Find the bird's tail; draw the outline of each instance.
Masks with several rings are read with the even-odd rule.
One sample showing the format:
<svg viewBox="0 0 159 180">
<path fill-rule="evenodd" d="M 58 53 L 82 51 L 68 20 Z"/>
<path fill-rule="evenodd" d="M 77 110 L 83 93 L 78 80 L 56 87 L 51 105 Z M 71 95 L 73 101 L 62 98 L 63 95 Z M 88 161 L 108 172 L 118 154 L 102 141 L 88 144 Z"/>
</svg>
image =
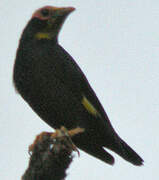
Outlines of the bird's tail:
<svg viewBox="0 0 159 180">
<path fill-rule="evenodd" d="M 96 157 L 96 158 L 101 160 L 104 161 L 104 162 L 109 164 L 112 165 L 114 164 L 114 160 L 113 156 L 108 153 L 102 146 L 89 146 L 89 149 L 88 147 L 86 148 L 80 147 L 80 149 L 93 156 Z"/>
<path fill-rule="evenodd" d="M 118 136 L 115 138 L 118 138 L 114 141 L 116 142 L 112 144 L 111 145 L 110 147 L 106 146 L 108 148 L 116 153 L 129 162 L 137 166 L 139 166 L 143 165 L 143 161 L 144 162 L 142 158 L 126 143 Z"/>
</svg>

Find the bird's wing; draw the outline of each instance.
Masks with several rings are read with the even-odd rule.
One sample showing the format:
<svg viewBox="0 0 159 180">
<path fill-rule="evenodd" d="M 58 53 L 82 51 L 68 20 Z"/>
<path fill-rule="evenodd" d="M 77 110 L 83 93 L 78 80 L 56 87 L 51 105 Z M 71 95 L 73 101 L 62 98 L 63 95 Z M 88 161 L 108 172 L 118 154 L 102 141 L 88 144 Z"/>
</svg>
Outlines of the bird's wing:
<svg viewBox="0 0 159 180">
<path fill-rule="evenodd" d="M 60 51 L 60 53 L 57 53 L 61 55 L 60 61 L 63 61 L 64 74 L 63 78 L 67 81 L 67 86 L 69 86 L 70 90 L 77 94 L 78 97 L 80 93 L 81 99 L 82 97 L 81 102 L 90 114 L 91 112 L 93 116 L 94 115 L 98 115 L 103 119 L 106 124 L 112 127 L 108 117 L 105 111 L 97 97 L 94 91 L 91 87 L 86 77 L 80 68 L 70 55 L 60 46 L 58 46 L 56 50 L 56 51 Z"/>
</svg>

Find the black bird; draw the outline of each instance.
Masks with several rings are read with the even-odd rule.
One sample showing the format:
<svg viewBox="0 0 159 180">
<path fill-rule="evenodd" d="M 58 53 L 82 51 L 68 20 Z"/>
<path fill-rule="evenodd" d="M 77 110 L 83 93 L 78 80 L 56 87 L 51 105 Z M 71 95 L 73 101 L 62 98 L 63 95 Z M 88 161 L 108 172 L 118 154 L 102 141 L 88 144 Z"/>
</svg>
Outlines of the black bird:
<svg viewBox="0 0 159 180">
<path fill-rule="evenodd" d="M 111 124 L 107 115 L 83 72 L 73 59 L 58 43 L 58 34 L 66 18 L 75 9 L 72 7 L 60 8 L 56 7 L 46 6 L 39 9 L 35 12 L 25 28 L 22 34 L 17 51 L 14 69 L 13 79 L 16 90 L 18 91 L 23 98 L 42 119 L 53 128 L 59 128 L 64 125 L 68 129 L 79 127 L 86 129 L 84 132 L 74 137 L 73 140 L 77 147 L 91 155 L 111 165 L 114 163 L 114 158 L 103 148 L 107 148 L 115 152 L 123 158 L 133 164 L 139 166 L 143 164 L 142 158 L 118 136 Z"/>
</svg>

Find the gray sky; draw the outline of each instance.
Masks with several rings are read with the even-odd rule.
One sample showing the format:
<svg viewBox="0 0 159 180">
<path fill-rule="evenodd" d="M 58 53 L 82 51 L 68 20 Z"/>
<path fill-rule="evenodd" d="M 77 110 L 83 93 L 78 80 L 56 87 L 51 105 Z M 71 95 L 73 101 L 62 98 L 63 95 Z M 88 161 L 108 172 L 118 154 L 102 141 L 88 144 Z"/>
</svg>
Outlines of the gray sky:
<svg viewBox="0 0 159 180">
<path fill-rule="evenodd" d="M 45 5 L 62 6 L 72 6 L 76 8 L 76 11 L 70 15 L 66 21 L 60 34 L 60 43 L 75 59 L 85 73 L 107 112 L 114 127 L 121 137 L 142 156 L 146 164 L 142 167 L 136 167 L 125 161 L 113 153 L 117 162 L 112 167 L 82 152 L 79 159 L 77 154 L 68 172 L 68 180 L 79 180 L 88 179 L 95 180 L 100 179 L 117 180 L 155 180 L 159 177 L 158 164 L 159 158 L 158 154 L 159 150 L 159 143 L 158 139 L 159 135 L 159 80 L 159 0 L 123 0 L 119 1 L 115 0 L 89 0 L 85 1 L 79 0 L 49 0 L 29 0 L 25 1 L 19 0 L 1 0 L 0 7 L 0 15 L 1 19 L 0 24 L 0 33 L 1 37 L 0 46 L 0 82 L 1 86 L 0 91 L 0 174 L 0 179 L 5 180 L 17 180 L 21 177 L 28 165 L 29 154 L 27 153 L 28 147 L 33 141 L 36 135 L 43 131 L 51 131 L 52 129 L 41 120 L 31 109 L 15 91 L 12 84 L 12 73 L 16 50 L 21 33 L 32 14 L 36 9 Z"/>
</svg>

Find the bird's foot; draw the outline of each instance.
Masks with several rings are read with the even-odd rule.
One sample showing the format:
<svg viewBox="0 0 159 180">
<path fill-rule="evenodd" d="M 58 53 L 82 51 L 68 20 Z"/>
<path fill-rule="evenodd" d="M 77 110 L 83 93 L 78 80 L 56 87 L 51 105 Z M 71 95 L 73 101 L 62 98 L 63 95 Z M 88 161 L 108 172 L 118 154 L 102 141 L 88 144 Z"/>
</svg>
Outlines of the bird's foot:
<svg viewBox="0 0 159 180">
<path fill-rule="evenodd" d="M 71 138 L 73 136 L 80 133 L 84 132 L 84 129 L 82 128 L 78 128 L 80 127 L 70 130 L 66 130 L 68 129 L 63 126 L 61 128 L 56 130 L 56 132 L 52 134 L 53 139 L 54 138 L 58 137 L 59 138 L 64 138 L 65 140 L 66 142 L 67 140 L 67 145 L 68 145 L 71 150 L 72 148 L 72 150 L 77 152 L 79 157 L 80 155 L 79 151 L 73 142 Z"/>
<path fill-rule="evenodd" d="M 56 146 L 53 147 L 55 147 L 54 152 L 59 152 L 59 148 L 58 148 L 59 146 L 57 145 L 59 141 L 60 139 L 60 143 L 62 141 L 65 147 L 68 147 L 68 149 L 75 151 L 79 154 L 77 155 L 80 156 L 80 154 L 77 148 L 73 142 L 71 138 L 73 136 L 80 133 L 84 132 L 84 129 L 82 128 L 78 128 L 80 127 L 71 130 L 67 130 L 63 125 L 61 128 L 56 130 L 54 133 L 44 132 L 40 133 L 36 138 L 33 144 L 29 146 L 29 154 L 33 154 L 32 153 L 34 150 L 34 146 L 35 148 L 36 144 L 42 142 L 44 139 L 49 137 L 52 142 L 52 144 L 56 144 Z"/>
</svg>

